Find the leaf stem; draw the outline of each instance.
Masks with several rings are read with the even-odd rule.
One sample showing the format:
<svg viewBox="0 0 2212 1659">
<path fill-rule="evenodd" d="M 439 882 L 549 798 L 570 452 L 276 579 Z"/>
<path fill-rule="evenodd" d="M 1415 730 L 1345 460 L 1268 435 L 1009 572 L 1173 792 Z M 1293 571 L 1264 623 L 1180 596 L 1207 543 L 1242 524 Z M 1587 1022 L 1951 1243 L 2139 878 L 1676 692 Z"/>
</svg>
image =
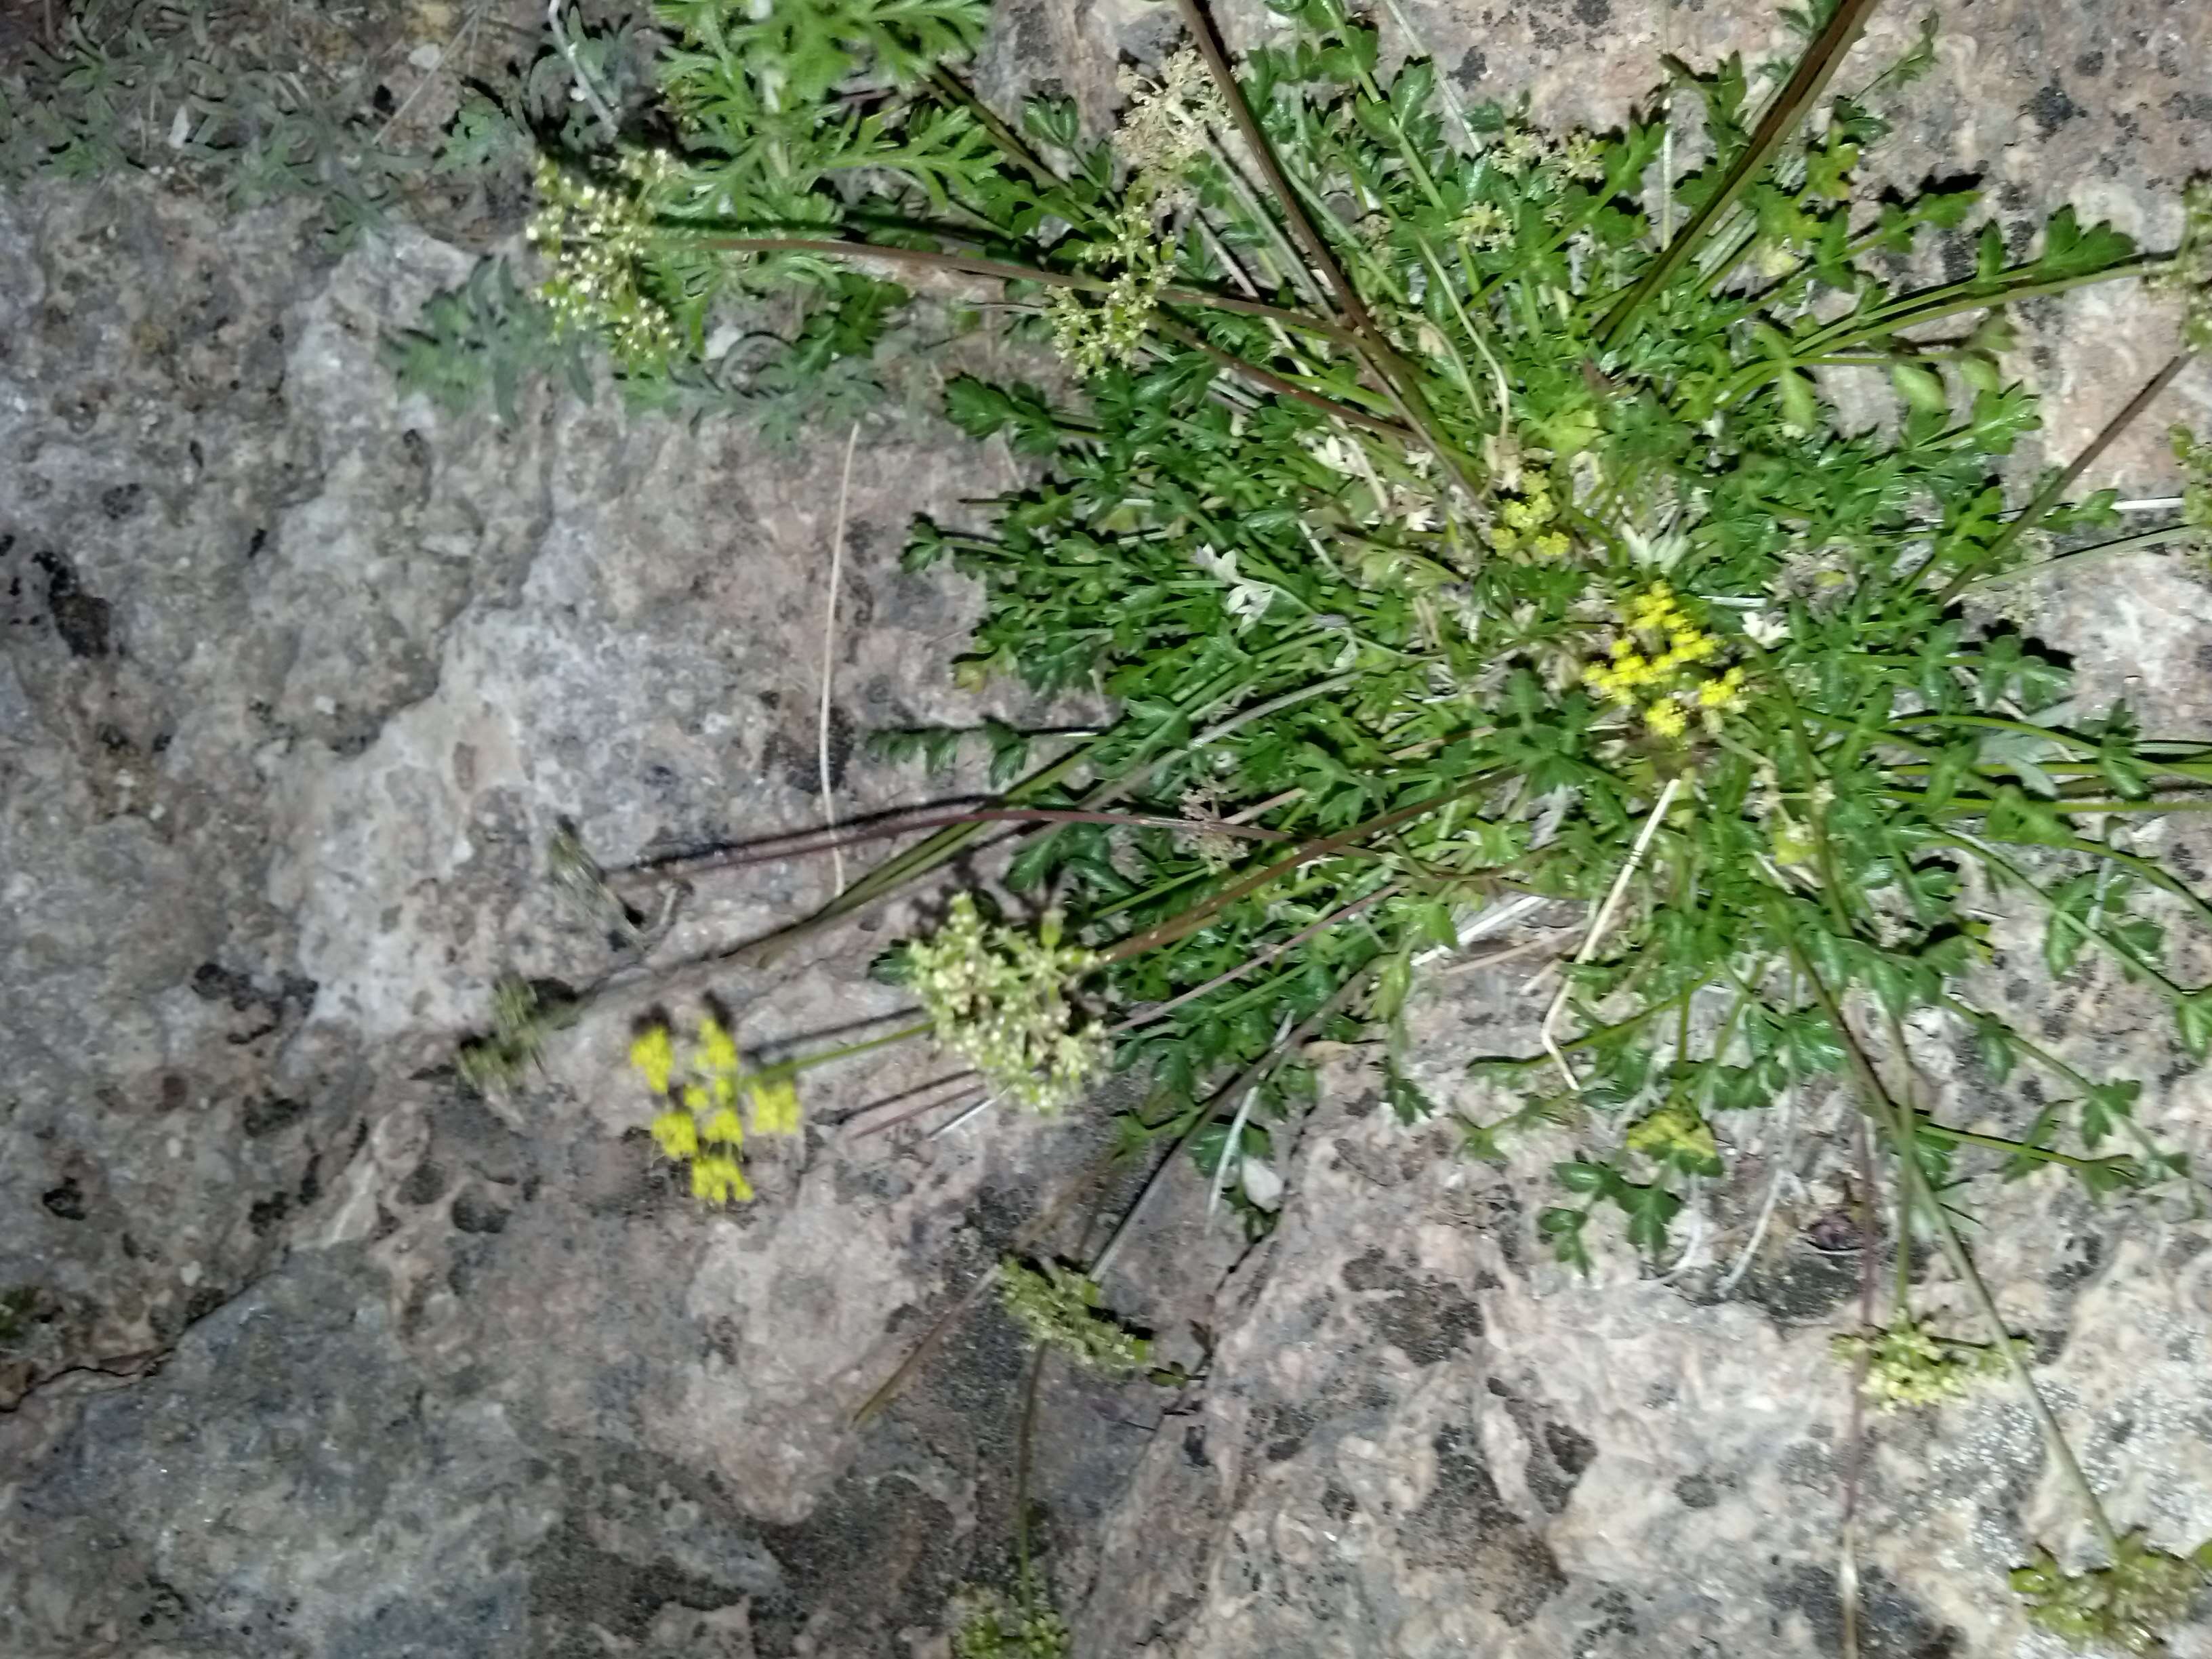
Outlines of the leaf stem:
<svg viewBox="0 0 2212 1659">
<path fill-rule="evenodd" d="M 2117 1559 L 2121 1541 L 2056 1418 L 2014 1345 L 2009 1328 L 1948 1216 L 1930 1188 L 1911 1147 L 1911 1130 L 1904 1113 L 1889 1095 L 1844 1017 L 1839 1002 L 1793 937 L 1788 948 L 1838 1032 L 1867 1109 L 1881 1121 L 1899 1151 L 1900 1177 L 1929 1219 L 1941 1249 L 1968 1290 L 1990 1330 L 1993 1341 L 2029 1401 L 2054 1455 L 2082 1504 L 2103 1547 Z"/>
</svg>

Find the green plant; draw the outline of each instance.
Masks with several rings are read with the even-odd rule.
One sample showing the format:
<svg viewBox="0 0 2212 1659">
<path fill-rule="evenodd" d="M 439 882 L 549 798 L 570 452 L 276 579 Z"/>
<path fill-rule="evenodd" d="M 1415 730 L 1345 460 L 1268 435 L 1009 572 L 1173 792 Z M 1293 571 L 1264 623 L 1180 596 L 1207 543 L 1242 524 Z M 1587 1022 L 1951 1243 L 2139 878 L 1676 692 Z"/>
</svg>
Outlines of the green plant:
<svg viewBox="0 0 2212 1659">
<path fill-rule="evenodd" d="M 2112 491 L 2073 499 L 2074 484 L 2183 367 L 2179 355 L 2085 452 L 2035 472 L 2015 453 L 2040 424 L 2033 392 L 2007 375 L 2010 307 L 2093 283 L 2152 276 L 2186 289 L 2192 349 L 2207 311 L 2207 195 L 2191 193 L 2185 245 L 2160 256 L 2061 208 L 2027 252 L 1975 215 L 1971 187 L 1885 197 L 1861 173 L 1886 130 L 1877 94 L 1925 67 L 1926 43 L 1856 91 L 1828 95 L 1873 0 L 1814 7 L 1807 52 L 1758 112 L 1743 64 L 1668 70 L 1702 109 L 1708 159 L 1675 178 L 1660 121 L 1554 135 L 1498 107 L 1460 108 L 1418 47 L 1388 66 L 1379 31 L 1335 0 L 1274 0 L 1279 33 L 1232 67 L 1198 0 L 1176 0 L 1191 44 L 1126 83 L 1133 102 L 1110 140 L 1087 134 L 1066 100 L 989 108 L 957 72 L 984 26 L 983 0 L 672 0 L 663 82 L 675 143 L 612 179 L 593 298 L 565 321 L 610 334 L 630 379 L 678 376 L 727 307 L 781 288 L 822 314 L 884 316 L 933 279 L 998 284 L 1001 333 L 1061 359 L 1052 385 L 950 380 L 947 416 L 1032 459 L 1031 477 L 962 525 L 916 524 L 908 564 L 951 563 L 983 583 L 988 607 L 956 676 L 1111 694 L 1114 724 L 1024 775 L 1018 744 L 991 807 L 958 810 L 754 957 L 934 877 L 996 824 L 1027 828 L 1005 883 L 1050 895 L 1077 949 L 1048 977 L 1063 1000 L 1079 974 L 1147 1100 L 1122 1121 L 1123 1148 L 1189 1150 L 1219 1185 L 1305 1097 L 1304 1043 L 1396 1024 L 1421 959 L 1537 901 L 1585 902 L 1536 1051 L 1479 1063 L 1519 1104 L 1466 1130 L 1474 1150 L 1538 1125 L 1576 1138 L 1537 1230 L 1563 1262 L 1583 1267 L 1600 1216 L 1653 1261 L 1667 1255 L 1690 1182 L 1725 1170 L 1722 1123 L 1842 1073 L 1891 1158 L 1901 1280 L 1919 1229 L 1974 1290 L 1995 1358 L 2024 1384 L 2115 1564 L 2122 1545 L 2042 1403 L 1949 1218 L 1970 1176 L 2060 1171 L 2097 1196 L 2191 1178 L 2134 1121 L 2136 1085 L 2090 1078 L 1971 998 L 1995 899 L 2039 911 L 2054 980 L 2099 957 L 2165 1004 L 2191 1062 L 2212 1050 L 2212 988 L 2192 982 L 2167 933 L 2212 920 L 2212 903 L 2116 832 L 2141 818 L 2212 805 L 2212 746 L 2140 732 L 2126 710 L 2075 708 L 2065 662 L 1969 600 L 2057 558 L 2129 556 L 2196 533 L 2187 523 L 2076 546 L 2116 523 Z M 1994 1079 L 2032 1066 L 2069 1091 L 2015 1137 L 1942 1122 L 1883 1079 L 1911 1019 L 1972 1036 Z M 945 1005 L 927 1024 L 1003 1085 L 1036 1048 L 992 1043 L 998 1004 Z M 1967 274 L 1922 287 L 1898 276 L 1929 237 L 1971 237 Z M 1966 1360 L 1938 1341 L 1891 1378 L 1909 1395 Z M 956 908 L 951 932 L 909 951 L 980 959 L 974 912 Z M 1891 419 L 1846 430 L 1833 397 L 1887 391 Z M 1903 1283 L 1887 1342 L 1928 1347 Z M 834 833 L 773 855 L 853 846 L 912 821 Z M 625 349 L 642 307 L 658 312 L 653 353 Z"/>
<path fill-rule="evenodd" d="M 516 1088 L 540 1059 L 548 1032 L 574 1020 L 574 1004 L 547 1001 L 536 984 L 515 975 L 507 975 L 494 988 L 491 1031 L 462 1044 L 457 1058 L 457 1072 L 463 1081 L 481 1093 L 499 1094 Z"/>
<path fill-rule="evenodd" d="M 52 9 L 56 26 L 51 41 L 30 40 L 18 60 L 0 70 L 0 178 L 46 173 L 84 179 L 131 167 L 175 170 L 241 207 L 287 198 L 307 198 L 319 204 L 324 240 L 342 246 L 386 215 L 404 177 L 420 161 L 387 145 L 383 119 L 367 105 L 369 82 L 321 67 L 289 36 L 270 28 L 266 8 L 228 0 L 83 0 Z"/>
<path fill-rule="evenodd" d="M 2065 1573 L 2048 1551 L 2039 1549 L 2033 1564 L 2014 1570 L 2010 1583 L 2027 1605 L 2030 1622 L 2079 1646 L 2097 1645 L 2135 1656 L 2164 1652 L 2166 1634 L 2185 1616 L 2212 1577 L 2212 1542 L 2185 1557 L 2152 1548 L 2139 1533 L 2124 1537 L 2107 1565 L 2075 1574 Z"/>
<path fill-rule="evenodd" d="M 1100 1308 L 1101 1291 L 1096 1280 L 1049 1260 L 1033 1267 L 1009 1256 L 1000 1264 L 999 1284 L 1002 1306 L 1038 1347 L 1060 1352 L 1086 1370 L 1122 1375 L 1145 1368 L 1148 1361 L 1151 1345 Z"/>
<path fill-rule="evenodd" d="M 971 1589 L 956 1601 L 955 1613 L 957 1623 L 951 1646 L 957 1659 L 1065 1659 L 1071 1650 L 1071 1636 L 1064 1622 L 1049 1604 L 1025 1595 L 1018 1604 L 988 1589 Z"/>
</svg>

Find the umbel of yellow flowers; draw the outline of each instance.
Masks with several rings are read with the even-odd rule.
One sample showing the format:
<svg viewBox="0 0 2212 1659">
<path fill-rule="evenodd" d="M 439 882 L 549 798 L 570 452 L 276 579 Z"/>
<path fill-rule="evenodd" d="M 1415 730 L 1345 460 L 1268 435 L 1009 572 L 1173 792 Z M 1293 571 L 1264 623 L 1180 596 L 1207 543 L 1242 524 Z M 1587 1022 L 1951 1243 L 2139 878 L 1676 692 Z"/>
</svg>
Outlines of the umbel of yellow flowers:
<svg viewBox="0 0 2212 1659">
<path fill-rule="evenodd" d="M 1619 615 L 1619 630 L 1607 662 L 1589 664 L 1583 678 L 1593 691 L 1626 711 L 1642 710 L 1644 726 L 1653 737 L 1667 740 L 1680 738 L 1686 729 L 1688 711 L 1697 711 L 1710 726 L 1722 714 L 1741 708 L 1746 698 L 1743 667 L 1732 665 L 1718 674 L 1706 673 L 1702 667 L 1723 651 L 1723 641 L 1703 629 L 1664 582 L 1655 582 Z"/>
<path fill-rule="evenodd" d="M 737 1107 L 742 1096 L 750 1111 L 752 1133 L 791 1135 L 799 1130 L 799 1109 L 796 1087 L 788 1073 L 774 1068 L 747 1073 L 732 1036 L 712 1013 L 702 1015 L 690 1040 L 680 1048 L 667 1025 L 657 1024 L 641 1031 L 629 1047 L 630 1064 L 665 1107 L 653 1120 L 650 1131 L 665 1156 L 689 1166 L 694 1195 L 712 1204 L 750 1201 L 755 1195 L 739 1154 L 748 1128 Z"/>
</svg>

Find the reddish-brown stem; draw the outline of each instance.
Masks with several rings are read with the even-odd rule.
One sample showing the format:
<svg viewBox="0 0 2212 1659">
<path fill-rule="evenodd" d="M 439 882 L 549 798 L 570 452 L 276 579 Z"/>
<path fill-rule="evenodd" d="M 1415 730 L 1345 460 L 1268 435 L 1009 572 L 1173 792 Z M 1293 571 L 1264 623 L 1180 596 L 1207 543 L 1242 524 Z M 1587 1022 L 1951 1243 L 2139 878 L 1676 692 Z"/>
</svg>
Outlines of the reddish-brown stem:
<svg viewBox="0 0 2212 1659">
<path fill-rule="evenodd" d="M 1193 330 L 1164 317 L 1154 325 L 1165 335 L 1201 352 L 1237 374 L 1279 394 L 1304 403 L 1333 416 L 1367 428 L 1402 443 L 1419 442 L 1419 435 L 1405 427 L 1304 388 L 1282 376 L 1212 345 Z"/>
<path fill-rule="evenodd" d="M 1290 938 L 1216 977 L 1132 1017 L 1109 1029 L 1109 1035 L 1117 1036 L 1159 1020 L 1177 1007 L 1249 975 L 1327 928 L 1346 920 L 1403 890 L 1394 884 L 1326 915 Z"/>
<path fill-rule="evenodd" d="M 821 832 L 810 830 L 711 853 L 645 861 L 610 875 L 613 879 L 629 877 L 678 877 L 812 855 L 914 830 L 981 823 L 1079 823 L 1198 832 L 1215 832 L 1239 838 L 1283 843 L 1294 839 L 1288 832 L 1224 820 L 1191 819 L 1091 810 L 1025 808 L 972 808 L 848 827 L 825 839 L 803 841 Z"/>
<path fill-rule="evenodd" d="M 1938 597 L 1938 604 L 1948 605 L 1980 572 L 1991 567 L 2025 532 L 2037 527 L 2072 485 L 2118 436 L 2154 402 L 2192 360 L 2187 353 L 2176 356 L 2112 419 L 2072 462 L 2039 492 L 2028 506 L 2011 520 L 1988 547 L 1963 565 Z"/>
<path fill-rule="evenodd" d="M 877 258 L 1000 281 L 1029 283 L 1100 293 L 1113 286 L 1106 278 L 961 254 L 834 239 L 704 234 L 694 239 L 697 246 L 730 252 L 805 252 L 835 258 Z M 1309 313 L 1243 297 L 1184 288 L 1170 288 L 1160 294 L 1164 302 L 1217 308 L 1261 317 L 1351 344 L 1352 337 L 1341 325 Z"/>
<path fill-rule="evenodd" d="M 1349 851 L 1367 836 L 1426 815 L 1475 787 L 1486 787 L 1484 782 L 1389 811 L 1335 835 L 1304 842 L 1283 858 L 1149 930 L 1127 939 L 1102 955 L 1103 962 L 1118 962 L 1194 933 L 1217 914 L 1305 863 Z"/>
<path fill-rule="evenodd" d="M 1233 71 L 1219 36 L 1200 0 L 1177 0 L 1178 9 L 1236 125 L 1254 156 L 1295 238 L 1328 283 L 1352 332 L 1348 343 L 1390 394 L 1392 399 L 1470 503 L 1480 499 L 1458 455 L 1437 429 L 1410 369 L 1374 323 L 1349 276 L 1302 206 L 1295 189 Z"/>
</svg>

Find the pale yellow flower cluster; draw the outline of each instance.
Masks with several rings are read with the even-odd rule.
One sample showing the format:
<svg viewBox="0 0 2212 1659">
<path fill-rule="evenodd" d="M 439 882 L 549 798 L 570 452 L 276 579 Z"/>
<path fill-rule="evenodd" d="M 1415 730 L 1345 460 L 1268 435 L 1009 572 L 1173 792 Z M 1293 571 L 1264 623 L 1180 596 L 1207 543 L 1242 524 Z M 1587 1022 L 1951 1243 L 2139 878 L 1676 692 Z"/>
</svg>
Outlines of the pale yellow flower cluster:
<svg viewBox="0 0 2212 1659">
<path fill-rule="evenodd" d="M 1493 252 L 1505 246 L 1511 237 L 1511 221 L 1504 210 L 1492 203 L 1476 202 L 1463 211 L 1454 222 L 1453 228 L 1456 235 L 1466 241 L 1476 253 Z"/>
<path fill-rule="evenodd" d="M 1571 549 L 1571 539 L 1556 525 L 1559 512 L 1547 480 L 1539 474 L 1530 477 L 1519 495 L 1501 498 L 1495 521 L 1484 531 L 1484 539 L 1494 551 L 1506 555 L 1525 552 L 1539 559 L 1564 558 Z"/>
<path fill-rule="evenodd" d="M 2212 178 L 2191 180 L 2183 191 L 2184 228 L 2181 242 L 2172 267 L 2170 281 L 2182 289 L 2185 297 L 2185 341 L 2191 351 L 2212 352 Z"/>
<path fill-rule="evenodd" d="M 1097 963 L 1094 952 L 1060 943 L 1058 916 L 1048 915 L 1038 933 L 983 921 L 971 895 L 956 896 L 945 925 L 932 937 L 907 947 L 908 981 L 932 1020 L 939 1042 L 982 1073 L 999 1097 L 1042 1113 L 1075 1101 L 1106 1064 L 1109 1045 L 1096 1026 L 1079 1024 L 1071 992 Z"/>
<path fill-rule="evenodd" d="M 1678 1152 L 1702 1163 L 1712 1163 L 1718 1159 L 1717 1146 L 1711 1128 L 1694 1109 L 1677 1102 L 1654 1110 L 1631 1128 L 1626 1138 L 1626 1146 L 1660 1161 Z"/>
<path fill-rule="evenodd" d="M 1066 287 L 1055 290 L 1048 302 L 1055 349 L 1066 362 L 1085 375 L 1097 374 L 1110 364 L 1133 364 L 1173 271 L 1155 226 L 1151 204 L 1133 198 L 1119 213 L 1111 238 L 1086 250 L 1084 264 L 1119 265 L 1121 270 L 1103 292 L 1086 296 Z"/>
<path fill-rule="evenodd" d="M 1996 1346 L 1966 1343 L 1936 1334 L 1927 1320 L 1906 1321 L 1869 1335 L 1840 1334 L 1831 1340 L 1838 1358 L 1850 1364 L 1865 1358 L 1869 1369 L 1861 1392 L 1882 1412 L 1937 1403 L 1965 1396 L 1978 1382 L 2002 1374 L 2005 1367 L 2002 1352 Z"/>
</svg>

